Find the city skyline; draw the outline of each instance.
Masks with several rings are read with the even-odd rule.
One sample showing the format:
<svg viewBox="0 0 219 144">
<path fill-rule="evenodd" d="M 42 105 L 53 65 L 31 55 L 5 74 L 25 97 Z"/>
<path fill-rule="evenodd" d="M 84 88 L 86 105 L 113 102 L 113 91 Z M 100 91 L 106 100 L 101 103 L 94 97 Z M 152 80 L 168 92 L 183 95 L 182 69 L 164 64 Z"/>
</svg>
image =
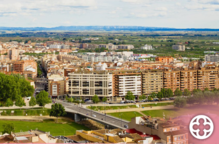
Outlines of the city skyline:
<svg viewBox="0 0 219 144">
<path fill-rule="evenodd" d="M 185 0 L 187 1 L 179 0 L 158 0 L 154 1 L 150 0 L 103 0 L 105 1 L 97 0 L 79 0 L 81 1 L 71 0 L 56 1 L 46 0 L 33 1 L 27 0 L 2 0 L 0 6 L 0 16 L 1 26 L 12 27 L 45 27 L 68 26 L 112 26 L 116 25 L 121 26 L 136 26 L 159 27 L 188 28 L 218 28 L 217 24 L 219 19 L 212 17 L 218 13 L 219 13 L 219 0 Z"/>
</svg>

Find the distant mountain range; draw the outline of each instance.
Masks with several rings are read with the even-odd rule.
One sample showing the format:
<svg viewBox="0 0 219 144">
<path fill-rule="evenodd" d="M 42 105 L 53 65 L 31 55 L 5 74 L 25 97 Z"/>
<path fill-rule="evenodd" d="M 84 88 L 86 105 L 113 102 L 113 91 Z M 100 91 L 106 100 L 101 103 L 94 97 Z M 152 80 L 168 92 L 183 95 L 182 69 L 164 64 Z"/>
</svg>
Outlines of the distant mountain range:
<svg viewBox="0 0 219 144">
<path fill-rule="evenodd" d="M 44 27 L 0 27 L 0 30 L 15 31 L 219 31 L 219 29 L 201 28 L 184 28 L 186 29 L 179 28 L 175 28 L 157 27 L 152 27 L 134 26 L 61 26 L 57 27 L 48 28 Z"/>
</svg>

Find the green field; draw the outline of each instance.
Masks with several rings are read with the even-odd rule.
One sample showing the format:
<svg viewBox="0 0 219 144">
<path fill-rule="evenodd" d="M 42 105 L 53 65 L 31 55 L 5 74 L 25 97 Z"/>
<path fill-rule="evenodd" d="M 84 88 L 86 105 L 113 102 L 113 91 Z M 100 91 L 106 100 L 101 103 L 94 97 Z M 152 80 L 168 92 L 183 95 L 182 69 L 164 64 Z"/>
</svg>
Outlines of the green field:
<svg viewBox="0 0 219 144">
<path fill-rule="evenodd" d="M 109 113 L 107 114 L 115 117 L 120 118 L 121 118 L 128 121 L 131 121 L 132 118 L 136 116 L 136 117 L 141 116 L 142 116 L 140 113 L 136 112 L 120 112 L 118 113 Z"/>
<path fill-rule="evenodd" d="M 65 124 L 60 124 L 49 121 L 45 122 L 35 122 L 19 121 L 1 120 L 0 121 L 0 133 L 3 130 L 2 125 L 6 123 L 13 123 L 15 128 L 15 132 L 27 131 L 32 129 L 33 130 L 37 129 L 40 130 L 47 132 L 50 132 L 52 136 L 66 135 L 64 136 L 74 135 L 77 129 L 78 130 L 89 130 L 88 128 L 82 125 L 80 125 L 76 123 L 72 122 Z"/>
<path fill-rule="evenodd" d="M 163 119 L 163 114 L 164 114 L 166 118 L 173 117 L 175 117 L 179 115 L 180 114 L 180 110 L 170 109 L 168 110 L 156 110 L 142 111 L 145 115 L 153 117 L 162 117 Z"/>
<path fill-rule="evenodd" d="M 154 104 L 156 103 L 150 104 L 143 104 L 142 107 L 148 107 L 153 106 L 151 107 L 158 106 L 164 106 L 173 105 L 173 102 L 168 102 L 170 103 L 158 103 Z"/>
<path fill-rule="evenodd" d="M 15 109 L 1 110 L 2 111 L 1 115 L 4 116 L 26 116 L 26 114 L 29 116 L 40 116 L 41 113 L 43 116 L 47 116 L 49 115 L 51 110 L 50 109 L 34 108 L 32 109 Z M 14 111 L 14 113 L 10 113 L 13 111 Z"/>
</svg>

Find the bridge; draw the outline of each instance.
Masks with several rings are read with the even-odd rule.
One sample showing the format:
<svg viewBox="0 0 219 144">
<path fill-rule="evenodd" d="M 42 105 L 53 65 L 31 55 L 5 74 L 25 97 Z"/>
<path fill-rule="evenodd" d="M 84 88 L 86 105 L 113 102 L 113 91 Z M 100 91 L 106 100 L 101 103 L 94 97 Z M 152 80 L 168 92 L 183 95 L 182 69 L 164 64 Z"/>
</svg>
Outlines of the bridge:
<svg viewBox="0 0 219 144">
<path fill-rule="evenodd" d="M 92 119 L 99 122 L 109 126 L 122 129 L 126 129 L 128 128 L 128 124 L 129 122 L 125 120 L 120 119 L 109 115 L 104 114 L 99 112 L 84 108 L 78 105 L 73 105 L 75 104 L 65 102 L 58 100 L 56 100 L 56 102 L 62 104 L 65 108 L 66 112 L 73 113 L 74 115 L 74 119 L 76 122 L 81 120 L 81 118 L 85 117 L 91 119 Z"/>
</svg>

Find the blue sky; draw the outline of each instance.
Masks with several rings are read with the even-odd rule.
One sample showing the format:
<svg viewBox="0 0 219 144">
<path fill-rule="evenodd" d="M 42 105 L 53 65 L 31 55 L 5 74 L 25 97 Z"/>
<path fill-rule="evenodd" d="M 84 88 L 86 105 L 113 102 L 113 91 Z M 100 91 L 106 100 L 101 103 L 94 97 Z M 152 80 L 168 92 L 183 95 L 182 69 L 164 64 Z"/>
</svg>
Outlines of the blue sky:
<svg viewBox="0 0 219 144">
<path fill-rule="evenodd" d="M 37 26 L 42 27 L 71 26 L 106 25 L 114 26 L 112 25 L 125 26 L 138 26 L 161 27 L 190 28 L 219 28 L 219 0 L 0 0 L 0 26 L 19 27 L 35 27 Z"/>
</svg>

